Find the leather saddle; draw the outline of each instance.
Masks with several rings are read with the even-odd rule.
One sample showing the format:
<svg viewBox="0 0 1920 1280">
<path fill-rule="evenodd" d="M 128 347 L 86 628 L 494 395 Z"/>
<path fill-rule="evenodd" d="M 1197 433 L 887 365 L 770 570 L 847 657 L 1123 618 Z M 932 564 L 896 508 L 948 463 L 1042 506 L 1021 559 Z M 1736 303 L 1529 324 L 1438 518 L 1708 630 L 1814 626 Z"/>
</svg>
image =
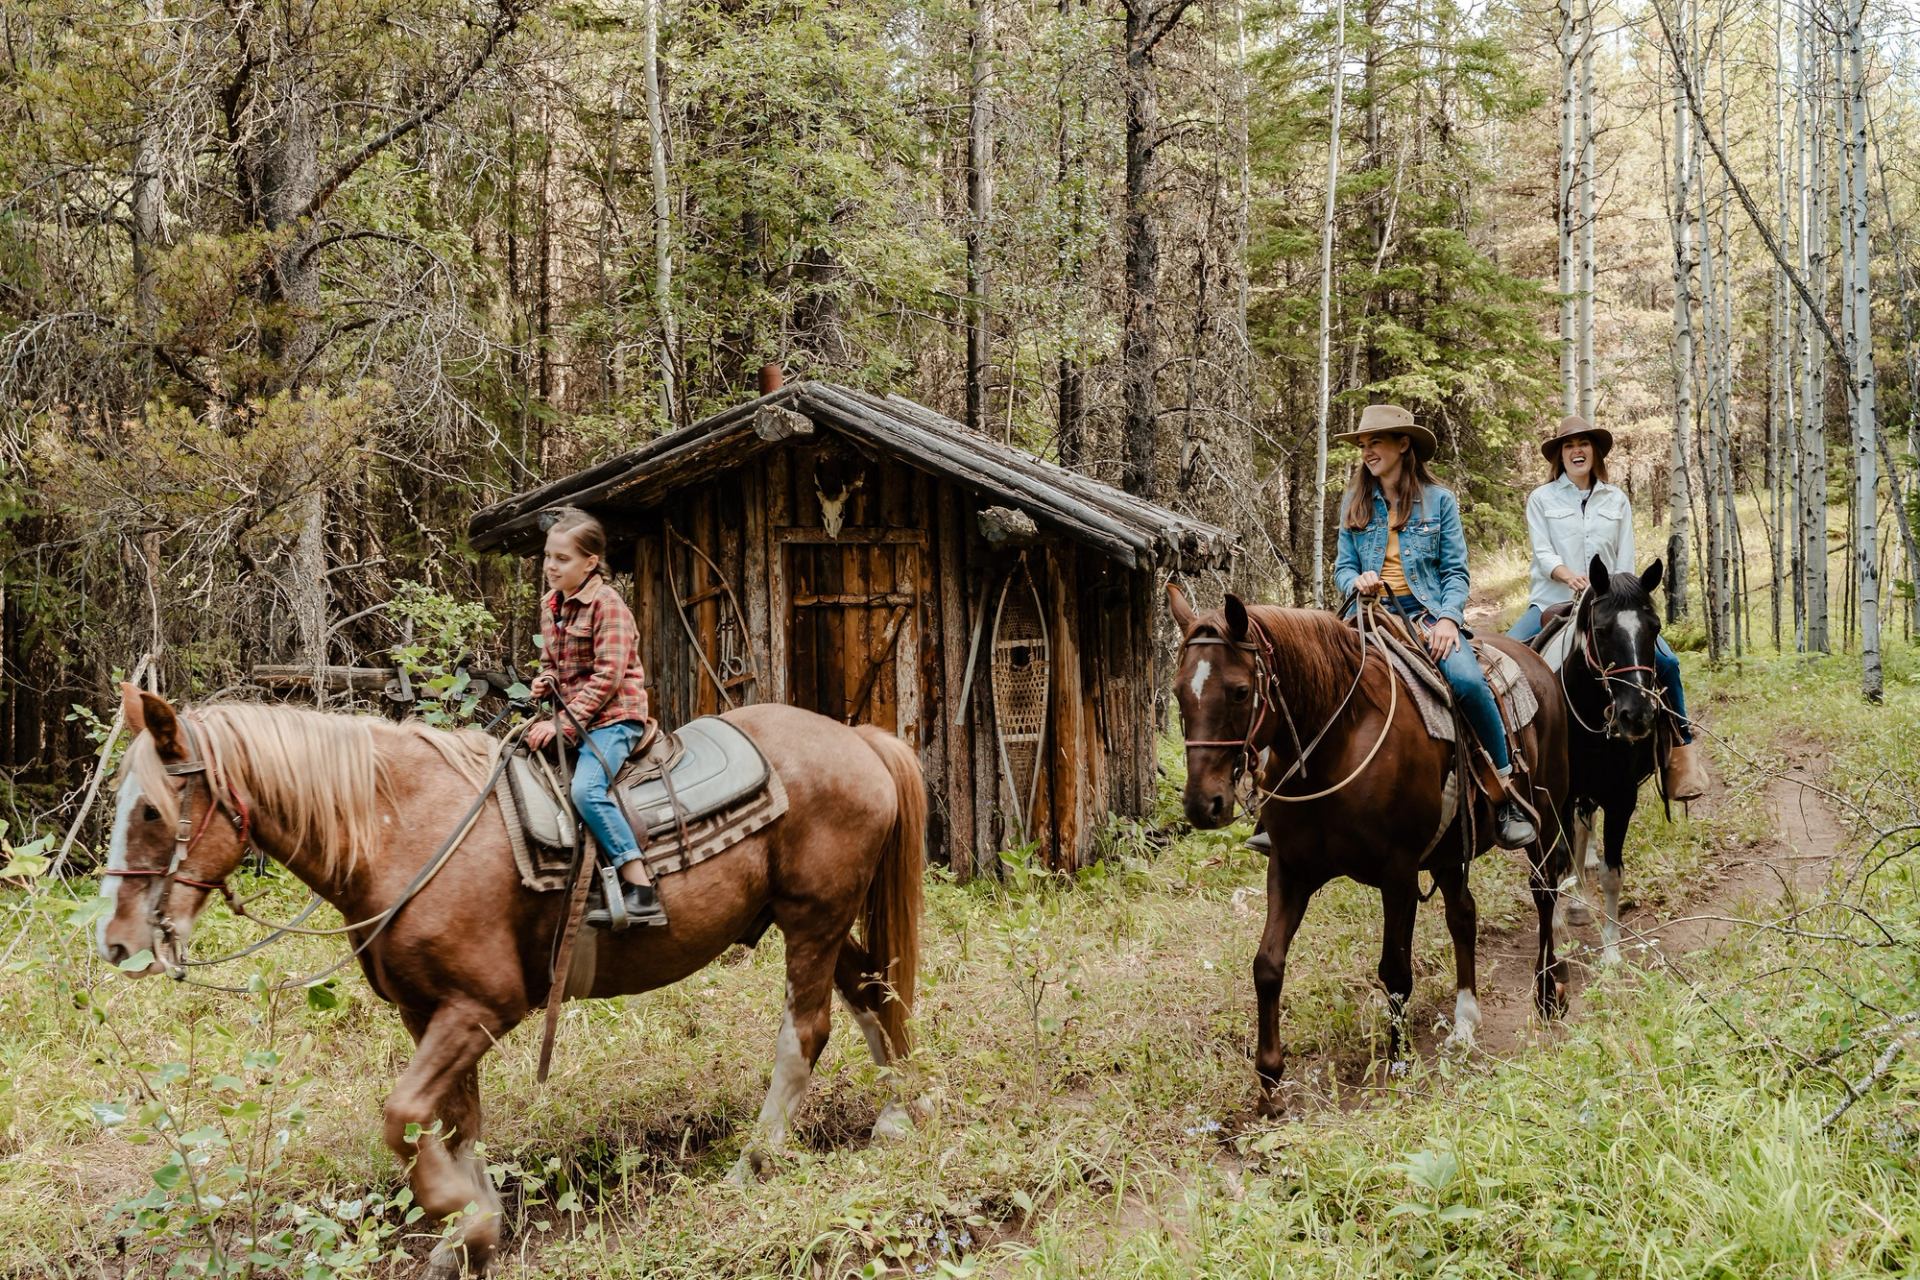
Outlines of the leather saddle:
<svg viewBox="0 0 1920 1280">
<path fill-rule="evenodd" d="M 692 824 L 756 796 L 766 788 L 771 770 L 757 746 L 736 726 L 718 717 L 701 717 L 669 732 L 654 728 L 621 769 L 614 784 L 624 811 L 651 836 Z M 574 841 L 570 802 L 562 797 L 558 778 L 548 763 L 516 752 L 511 761 L 507 778 L 527 836 L 548 849 L 573 849 Z"/>
</svg>

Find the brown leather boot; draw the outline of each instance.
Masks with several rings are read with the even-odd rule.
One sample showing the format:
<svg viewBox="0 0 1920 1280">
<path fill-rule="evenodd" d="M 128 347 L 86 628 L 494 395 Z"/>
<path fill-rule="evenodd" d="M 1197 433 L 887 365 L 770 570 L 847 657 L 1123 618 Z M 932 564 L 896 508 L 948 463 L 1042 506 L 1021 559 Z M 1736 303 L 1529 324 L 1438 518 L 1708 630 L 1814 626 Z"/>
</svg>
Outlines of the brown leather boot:
<svg viewBox="0 0 1920 1280">
<path fill-rule="evenodd" d="M 1667 796 L 1672 800 L 1689 801 L 1700 798 L 1707 790 L 1707 775 L 1696 744 L 1680 743 L 1675 745 L 1670 753 L 1666 767 L 1665 780 Z"/>
</svg>

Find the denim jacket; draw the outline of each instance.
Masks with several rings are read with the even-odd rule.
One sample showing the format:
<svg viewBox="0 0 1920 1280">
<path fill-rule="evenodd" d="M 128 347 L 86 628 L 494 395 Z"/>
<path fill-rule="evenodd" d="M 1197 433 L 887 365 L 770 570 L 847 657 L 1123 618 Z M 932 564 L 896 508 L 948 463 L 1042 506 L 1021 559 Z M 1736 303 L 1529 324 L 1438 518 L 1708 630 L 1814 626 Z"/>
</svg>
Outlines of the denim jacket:
<svg viewBox="0 0 1920 1280">
<path fill-rule="evenodd" d="M 1455 494 L 1437 485 L 1427 485 L 1414 506 L 1405 526 L 1400 530 L 1399 545 L 1403 571 L 1414 596 L 1437 619 L 1449 619 L 1464 627 L 1463 609 L 1468 600 L 1470 583 L 1463 527 Z M 1343 598 L 1351 589 L 1354 581 L 1362 572 L 1378 572 L 1384 563 L 1389 533 L 1389 507 L 1384 497 L 1376 492 L 1373 499 L 1373 515 L 1362 531 L 1340 526 L 1334 570 L 1336 586 Z"/>
</svg>

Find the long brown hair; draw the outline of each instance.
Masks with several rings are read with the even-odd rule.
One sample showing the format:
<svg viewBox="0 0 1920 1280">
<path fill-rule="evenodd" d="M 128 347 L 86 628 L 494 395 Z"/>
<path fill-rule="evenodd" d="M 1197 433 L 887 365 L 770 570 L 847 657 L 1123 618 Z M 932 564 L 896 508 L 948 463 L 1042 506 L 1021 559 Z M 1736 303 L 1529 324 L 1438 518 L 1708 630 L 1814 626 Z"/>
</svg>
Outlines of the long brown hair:
<svg viewBox="0 0 1920 1280">
<path fill-rule="evenodd" d="M 1387 495 L 1391 527 L 1396 530 L 1404 528 L 1414 503 L 1420 496 L 1425 486 L 1436 482 L 1409 437 L 1398 433 L 1384 433 L 1397 435 L 1408 442 L 1395 487 L 1397 491 Z M 1382 487 L 1362 460 L 1356 463 L 1348 486 L 1342 512 L 1342 521 L 1346 528 L 1357 531 L 1366 528 L 1371 519 L 1373 497 Z"/>
</svg>

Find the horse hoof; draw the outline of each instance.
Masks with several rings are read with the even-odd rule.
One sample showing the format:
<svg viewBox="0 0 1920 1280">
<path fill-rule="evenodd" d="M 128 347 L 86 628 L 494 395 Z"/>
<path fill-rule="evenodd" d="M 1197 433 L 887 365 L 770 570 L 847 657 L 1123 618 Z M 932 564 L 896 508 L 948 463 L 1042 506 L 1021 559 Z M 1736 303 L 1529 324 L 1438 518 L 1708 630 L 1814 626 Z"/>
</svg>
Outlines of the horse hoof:
<svg viewBox="0 0 1920 1280">
<path fill-rule="evenodd" d="M 1616 966 L 1621 963 L 1622 958 L 1621 953 L 1617 945 L 1609 945 L 1603 948 L 1600 958 L 1601 965 L 1608 967 Z"/>
<path fill-rule="evenodd" d="M 872 1130 L 871 1141 L 876 1142 L 894 1141 L 907 1137 L 913 1126 L 913 1120 L 908 1108 L 896 1102 L 888 1104 L 880 1113 Z"/>
<path fill-rule="evenodd" d="M 1474 1033 L 1470 1026 L 1462 1026 L 1450 1033 L 1441 1044 L 1443 1051 L 1463 1054 L 1468 1053 L 1476 1048 Z"/>
<path fill-rule="evenodd" d="M 1568 905 L 1566 913 L 1566 919 L 1569 924 L 1583 926 L 1591 924 L 1592 920 L 1591 910 L 1583 903 L 1573 903 Z"/>
<path fill-rule="evenodd" d="M 1282 1118 L 1285 1113 L 1285 1107 L 1277 1089 L 1272 1091 L 1263 1091 L 1257 1099 L 1255 1111 L 1258 1118 L 1262 1120 L 1274 1120 Z"/>
</svg>

